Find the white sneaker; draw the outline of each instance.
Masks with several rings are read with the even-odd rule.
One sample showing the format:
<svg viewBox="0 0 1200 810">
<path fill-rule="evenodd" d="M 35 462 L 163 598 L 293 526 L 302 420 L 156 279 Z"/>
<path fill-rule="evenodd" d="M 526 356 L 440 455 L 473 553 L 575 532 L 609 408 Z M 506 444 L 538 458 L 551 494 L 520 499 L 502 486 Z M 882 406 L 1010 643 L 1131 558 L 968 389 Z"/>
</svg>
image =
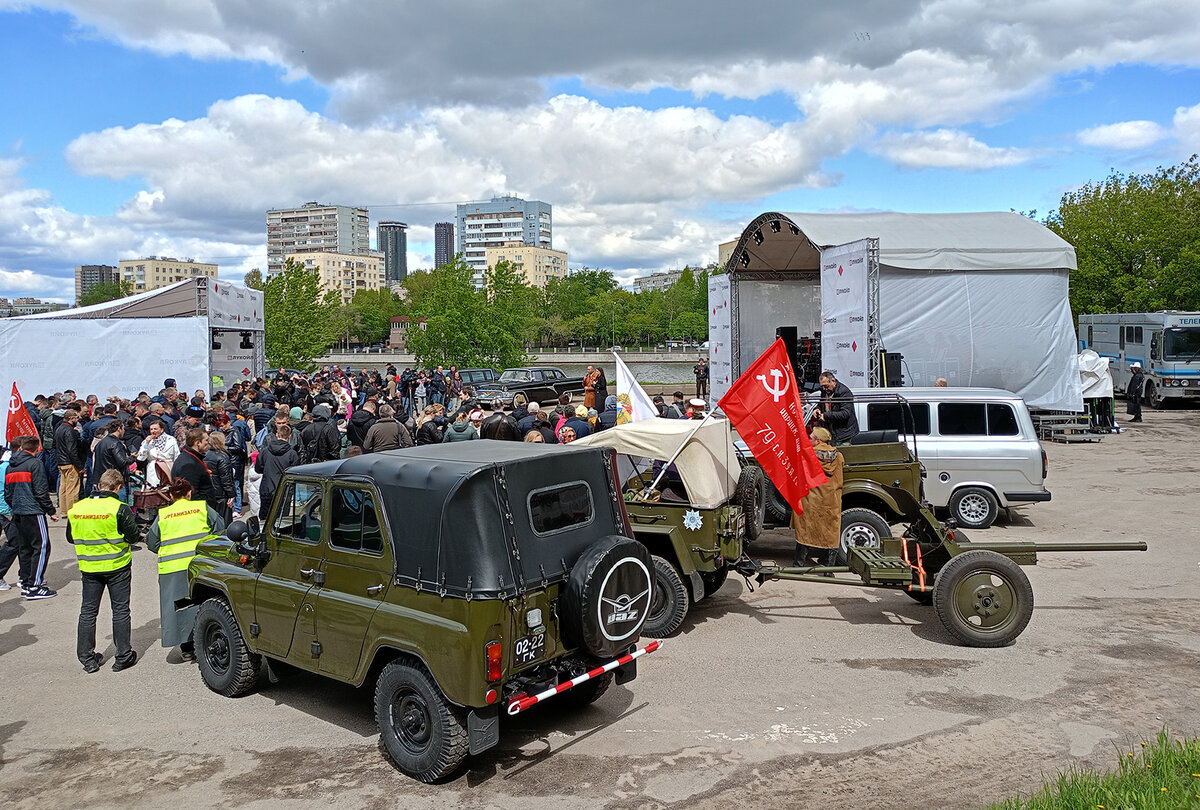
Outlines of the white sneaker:
<svg viewBox="0 0 1200 810">
<path fill-rule="evenodd" d="M 0 580 L 0 591 L 5 591 L 10 590 L 12 586 L 4 580 Z"/>
</svg>

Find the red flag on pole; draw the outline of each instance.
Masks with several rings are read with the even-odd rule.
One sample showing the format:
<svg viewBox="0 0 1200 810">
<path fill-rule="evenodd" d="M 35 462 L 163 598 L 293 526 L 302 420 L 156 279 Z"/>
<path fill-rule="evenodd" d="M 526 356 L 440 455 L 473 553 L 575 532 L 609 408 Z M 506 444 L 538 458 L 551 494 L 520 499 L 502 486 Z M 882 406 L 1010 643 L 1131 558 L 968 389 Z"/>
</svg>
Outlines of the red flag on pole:
<svg viewBox="0 0 1200 810">
<path fill-rule="evenodd" d="M 40 442 L 40 432 L 26 408 L 14 381 L 9 403 L 6 430 L 6 443 L 10 443 L 16 437 L 25 435 L 38 437 Z"/>
<path fill-rule="evenodd" d="M 802 513 L 801 500 L 813 488 L 826 482 L 826 477 L 809 439 L 804 422 L 802 401 L 792 367 L 782 340 L 778 339 L 734 383 L 719 403 L 720 408 L 729 418 L 769 478 L 796 513 Z"/>
</svg>

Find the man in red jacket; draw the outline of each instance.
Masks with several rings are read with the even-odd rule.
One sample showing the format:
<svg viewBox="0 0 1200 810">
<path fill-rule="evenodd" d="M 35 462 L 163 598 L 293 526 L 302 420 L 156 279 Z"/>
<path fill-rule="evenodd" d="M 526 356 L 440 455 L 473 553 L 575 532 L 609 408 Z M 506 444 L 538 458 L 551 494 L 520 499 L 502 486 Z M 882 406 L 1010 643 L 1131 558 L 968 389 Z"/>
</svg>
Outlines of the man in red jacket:
<svg viewBox="0 0 1200 810">
<path fill-rule="evenodd" d="M 56 511 L 49 494 L 49 487 L 44 464 L 36 455 L 40 447 L 40 439 L 35 436 L 19 436 L 13 442 L 14 452 L 5 477 L 4 498 L 12 513 L 13 528 L 16 532 L 20 583 L 23 597 L 31 601 L 55 597 L 57 592 L 45 586 L 44 577 L 51 550 L 47 519 L 58 521 Z"/>
</svg>

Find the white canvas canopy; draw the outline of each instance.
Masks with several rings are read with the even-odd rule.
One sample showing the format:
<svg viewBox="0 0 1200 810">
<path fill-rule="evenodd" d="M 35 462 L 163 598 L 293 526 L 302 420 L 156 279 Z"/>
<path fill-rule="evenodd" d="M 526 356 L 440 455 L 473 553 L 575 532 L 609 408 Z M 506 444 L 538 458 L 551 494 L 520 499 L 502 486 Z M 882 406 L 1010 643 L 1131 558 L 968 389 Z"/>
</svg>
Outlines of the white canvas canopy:
<svg viewBox="0 0 1200 810">
<path fill-rule="evenodd" d="M 134 396 L 141 391 L 156 393 L 167 377 L 175 378 L 181 391 L 212 390 L 265 373 L 263 293 L 243 286 L 209 278 L 186 280 L 163 288 L 96 305 L 0 320 L 0 385 L 15 383 L 26 397 L 73 388 L 79 394 Z"/>
<path fill-rule="evenodd" d="M 692 504 L 702 508 L 717 508 L 734 495 L 740 470 L 729 422 L 723 419 L 713 419 L 704 424 L 689 441 L 688 436 L 701 424 L 696 420 L 676 420 L 657 418 L 648 418 L 612 427 L 571 443 L 595 447 L 612 447 L 620 453 L 648 459 L 669 460 L 682 445 L 687 442 L 675 463 Z M 653 477 L 647 470 L 645 482 L 650 483 Z"/>
<path fill-rule="evenodd" d="M 1019 393 L 1032 408 L 1079 411 L 1082 407 L 1075 335 L 1068 298 L 1069 273 L 1076 267 L 1074 247 L 1040 224 L 1019 214 L 1004 212 L 929 214 L 881 213 L 853 214 L 768 213 L 758 216 L 743 232 L 726 268 L 737 285 L 744 277 L 748 282 L 738 295 L 737 327 L 732 336 L 740 371 L 773 341 L 775 326 L 796 325 L 802 335 L 821 330 L 819 287 L 814 295 L 821 249 L 868 238 L 878 238 L 880 336 L 885 350 L 904 354 L 906 385 L 931 385 L 942 376 L 953 386 L 998 387 Z"/>
<path fill-rule="evenodd" d="M 1110 370 L 1111 358 L 1103 357 L 1093 350 L 1087 349 L 1080 353 L 1078 358 L 1082 390 L 1082 397 L 1087 398 L 1113 398 L 1113 382 Z"/>
</svg>

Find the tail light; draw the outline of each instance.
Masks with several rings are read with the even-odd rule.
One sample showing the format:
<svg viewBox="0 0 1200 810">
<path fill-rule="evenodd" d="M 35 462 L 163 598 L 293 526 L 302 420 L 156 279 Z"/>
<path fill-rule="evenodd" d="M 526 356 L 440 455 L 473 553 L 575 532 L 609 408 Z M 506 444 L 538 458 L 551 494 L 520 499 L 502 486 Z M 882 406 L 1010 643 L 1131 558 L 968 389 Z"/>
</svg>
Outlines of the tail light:
<svg viewBox="0 0 1200 810">
<path fill-rule="evenodd" d="M 1041 449 L 1042 469 L 1042 476 L 1043 480 L 1046 479 L 1048 472 L 1048 459 L 1047 454 L 1044 448 Z"/>
<path fill-rule="evenodd" d="M 492 641 L 485 646 L 486 680 L 490 682 L 500 681 L 502 673 L 502 657 L 503 649 L 501 641 Z"/>
</svg>

